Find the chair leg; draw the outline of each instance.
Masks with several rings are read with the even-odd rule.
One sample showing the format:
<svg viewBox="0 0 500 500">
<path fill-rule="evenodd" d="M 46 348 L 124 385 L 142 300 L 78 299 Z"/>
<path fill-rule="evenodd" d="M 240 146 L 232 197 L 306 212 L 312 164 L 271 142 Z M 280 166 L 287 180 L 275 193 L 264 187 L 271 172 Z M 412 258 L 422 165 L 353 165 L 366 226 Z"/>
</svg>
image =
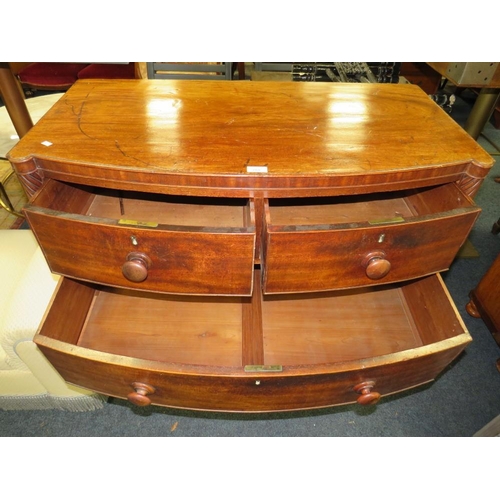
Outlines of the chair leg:
<svg viewBox="0 0 500 500">
<path fill-rule="evenodd" d="M 16 211 L 9 198 L 5 190 L 4 186 L 0 182 L 0 206 L 13 215 L 14 215 L 18 217 L 24 218 L 24 215 Z"/>
<path fill-rule="evenodd" d="M 496 235 L 500 233 L 500 217 L 493 225 L 491 232 Z"/>
<path fill-rule="evenodd" d="M 13 215 L 19 217 L 24 218 L 23 214 L 16 211 L 11 201 L 5 188 L 5 186 L 8 181 L 15 173 L 9 165 L 9 169 L 6 174 L 2 174 L 0 181 L 0 206 Z M 8 162 L 7 158 L 3 157 L 0 157 L 0 161 Z"/>
<path fill-rule="evenodd" d="M 6 210 L 8 212 L 17 217 L 24 218 L 24 216 L 23 214 L 16 211 L 15 210 L 10 202 L 7 197 L 8 203 L 5 203 L 1 197 L 0 198 L 0 206 Z"/>
</svg>

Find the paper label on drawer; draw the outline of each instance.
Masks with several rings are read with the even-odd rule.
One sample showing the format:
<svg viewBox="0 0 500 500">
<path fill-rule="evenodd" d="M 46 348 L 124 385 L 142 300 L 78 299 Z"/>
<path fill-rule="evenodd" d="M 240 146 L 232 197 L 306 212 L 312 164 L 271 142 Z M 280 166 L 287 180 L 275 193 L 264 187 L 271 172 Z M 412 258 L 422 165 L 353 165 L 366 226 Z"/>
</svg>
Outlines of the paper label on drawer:
<svg viewBox="0 0 500 500">
<path fill-rule="evenodd" d="M 266 166 L 247 166 L 246 169 L 247 169 L 247 173 L 267 173 L 268 171 L 268 167 Z"/>
<path fill-rule="evenodd" d="M 125 225 L 129 225 L 145 227 L 153 227 L 153 228 L 158 226 L 158 223 L 152 222 L 145 222 L 132 220 L 124 219 L 120 219 L 117 224 Z"/>
</svg>

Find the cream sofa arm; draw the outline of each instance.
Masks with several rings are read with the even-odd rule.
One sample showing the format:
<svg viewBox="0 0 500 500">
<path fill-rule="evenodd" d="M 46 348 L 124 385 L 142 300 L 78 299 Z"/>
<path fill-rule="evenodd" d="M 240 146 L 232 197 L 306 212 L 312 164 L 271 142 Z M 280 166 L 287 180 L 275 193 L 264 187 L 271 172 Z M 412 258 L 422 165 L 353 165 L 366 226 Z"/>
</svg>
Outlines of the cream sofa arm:
<svg viewBox="0 0 500 500">
<path fill-rule="evenodd" d="M 22 360 L 37 379 L 50 394 L 54 396 L 73 397 L 84 395 L 91 395 L 95 393 L 79 387 L 67 384 L 61 376 L 46 358 L 35 343 L 30 340 L 20 341 L 15 347 L 15 350 L 20 359 Z"/>
<path fill-rule="evenodd" d="M 59 277 L 51 273 L 41 250 L 36 243 L 34 236 L 29 230 L 6 230 L 9 232 L 0 232 L 1 239 L 6 265 L 1 271 L 2 277 L 6 269 L 11 269 L 5 280 L 10 295 L 3 297 L 2 312 L 0 319 L 0 347 L 5 354 L 2 366 L 7 369 L 24 371 L 29 370 L 16 351 L 16 344 L 27 340 L 32 341 L 58 283 Z M 23 253 L 23 247 L 28 247 L 31 251 Z M 24 237 L 20 237 L 17 233 L 21 233 Z M 16 271 L 15 276 L 12 270 Z"/>
<path fill-rule="evenodd" d="M 0 259 L 4 264 L 0 270 L 0 409 L 7 410 L 60 409 L 74 411 L 86 411 L 102 408 L 107 397 L 66 383 L 35 344 L 33 338 L 38 328 L 57 285 L 59 278 L 51 273 L 42 252 L 31 230 L 0 230 Z"/>
</svg>

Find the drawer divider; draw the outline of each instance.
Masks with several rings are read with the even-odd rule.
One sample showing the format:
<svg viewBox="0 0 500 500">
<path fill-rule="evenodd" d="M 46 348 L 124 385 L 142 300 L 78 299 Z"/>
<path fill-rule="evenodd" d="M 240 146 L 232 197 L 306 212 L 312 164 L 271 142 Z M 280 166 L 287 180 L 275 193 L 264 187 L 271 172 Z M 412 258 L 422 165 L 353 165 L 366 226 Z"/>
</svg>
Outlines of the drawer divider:
<svg viewBox="0 0 500 500">
<path fill-rule="evenodd" d="M 263 331 L 262 318 L 262 297 L 260 271 L 255 269 L 254 276 L 253 294 L 250 298 L 244 298 L 242 306 L 242 362 L 243 366 L 250 365 L 264 365 L 264 359 Z"/>
</svg>

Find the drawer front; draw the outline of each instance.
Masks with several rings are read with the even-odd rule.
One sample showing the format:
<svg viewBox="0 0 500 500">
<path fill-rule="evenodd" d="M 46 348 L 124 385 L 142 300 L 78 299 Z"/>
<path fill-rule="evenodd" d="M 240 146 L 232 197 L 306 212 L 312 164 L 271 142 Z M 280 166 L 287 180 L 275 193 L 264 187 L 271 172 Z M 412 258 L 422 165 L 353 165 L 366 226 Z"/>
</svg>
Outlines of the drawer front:
<svg viewBox="0 0 500 500">
<path fill-rule="evenodd" d="M 446 270 L 464 242 L 480 211 L 474 207 L 454 210 L 434 216 L 416 217 L 394 222 L 320 226 L 276 226 L 271 223 L 266 226 L 264 243 L 265 261 L 263 288 L 265 293 L 319 291 L 368 286 L 396 282 L 419 277 Z"/>
<path fill-rule="evenodd" d="M 159 292 L 185 294 L 250 295 L 252 290 L 255 232 L 253 228 L 243 228 L 231 230 L 189 230 L 164 226 L 152 228 L 121 224 L 111 220 L 104 222 L 100 219 L 81 216 L 72 216 L 65 213 L 32 206 L 26 210 L 28 221 L 36 236 L 52 271 L 59 274 L 107 285 Z"/>
<path fill-rule="evenodd" d="M 68 382 L 101 393 L 129 400 L 135 404 L 142 405 L 149 404 L 187 409 L 244 412 L 280 411 L 319 408 L 350 403 L 370 404 L 377 402 L 378 398 L 429 382 L 439 374 L 463 349 L 471 337 L 465 334 L 455 339 L 440 342 L 441 346 L 433 346 L 415 350 L 408 357 L 403 353 L 364 360 L 356 365 L 352 362 L 343 370 L 328 373 L 328 366 L 322 372 L 314 367 L 308 376 L 306 367 L 301 367 L 301 373 L 278 374 L 270 376 L 264 373 L 247 374 L 235 368 L 233 374 L 223 373 L 215 367 L 212 374 L 194 374 L 193 367 L 185 366 L 176 373 L 171 368 L 163 370 L 160 363 L 150 362 L 100 353 L 87 349 L 82 349 L 39 336 L 35 340 L 49 360 Z"/>
<path fill-rule="evenodd" d="M 328 316 L 319 314 L 319 322 L 311 321 L 313 314 L 302 314 L 304 338 L 297 343 L 281 308 L 274 313 L 275 319 L 281 317 L 278 344 L 271 330 L 275 328 L 269 310 L 264 316 L 264 350 L 262 360 L 244 361 L 245 340 L 235 333 L 242 310 L 232 306 L 248 302 L 246 298 L 213 299 L 209 305 L 188 296 L 182 305 L 178 297 L 170 300 L 151 300 L 151 294 L 120 294 L 96 289 L 94 285 L 64 278 L 60 282 L 50 308 L 34 341 L 67 382 L 102 393 L 126 399 L 138 405 L 150 404 L 190 409 L 243 412 L 276 411 L 315 408 L 351 403 L 369 404 L 384 396 L 428 382 L 437 376 L 465 347 L 471 340 L 439 277 L 431 276 L 402 287 L 393 287 L 389 294 L 376 298 L 361 293 L 362 303 L 380 317 L 390 317 L 374 305 L 383 301 L 393 310 L 392 323 L 386 329 L 355 314 L 361 308 L 357 300 L 354 314 L 339 318 L 340 324 L 327 322 Z M 348 310 L 352 294 L 346 294 L 348 301 L 320 303 L 313 299 L 310 310 Z M 356 335 L 348 323 L 363 321 L 362 329 L 371 330 L 373 339 L 368 341 Z M 358 340 L 344 349 L 345 332 L 334 333 L 345 328 Z M 380 335 L 388 335 L 387 342 L 376 341 Z M 256 320 L 250 327 L 259 330 Z"/>
</svg>

